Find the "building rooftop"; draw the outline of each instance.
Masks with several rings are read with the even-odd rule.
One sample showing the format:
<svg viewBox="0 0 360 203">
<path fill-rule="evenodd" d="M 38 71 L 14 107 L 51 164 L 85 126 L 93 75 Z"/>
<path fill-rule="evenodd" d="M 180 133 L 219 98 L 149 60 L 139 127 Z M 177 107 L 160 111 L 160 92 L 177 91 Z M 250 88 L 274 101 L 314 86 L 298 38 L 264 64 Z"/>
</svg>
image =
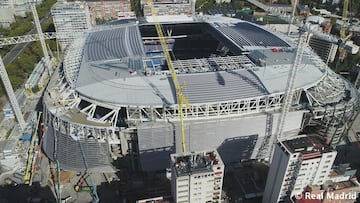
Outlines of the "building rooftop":
<svg viewBox="0 0 360 203">
<path fill-rule="evenodd" d="M 318 153 L 325 152 L 330 150 L 323 139 L 323 138 L 316 136 L 304 136 L 306 137 L 301 137 L 290 140 L 283 141 L 282 144 L 292 153 L 300 153 L 305 154 L 314 153 Z"/>
<path fill-rule="evenodd" d="M 220 157 L 216 151 L 209 151 L 207 152 L 194 152 L 186 154 L 172 154 L 172 160 L 174 167 L 177 176 L 184 176 L 199 173 L 207 172 L 211 172 L 212 170 L 212 166 L 217 164 L 222 163 Z"/>
</svg>

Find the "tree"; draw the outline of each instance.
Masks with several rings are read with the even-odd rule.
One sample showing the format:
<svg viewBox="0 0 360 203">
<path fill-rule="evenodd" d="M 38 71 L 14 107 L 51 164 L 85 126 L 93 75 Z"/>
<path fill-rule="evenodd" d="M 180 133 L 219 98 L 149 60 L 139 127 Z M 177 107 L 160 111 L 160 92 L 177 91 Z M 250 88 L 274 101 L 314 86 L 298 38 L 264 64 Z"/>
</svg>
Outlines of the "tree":
<svg viewBox="0 0 360 203">
<path fill-rule="evenodd" d="M 135 12 L 136 16 L 142 16 L 141 7 L 141 5 L 140 0 L 130 0 L 131 8 L 131 10 Z"/>
</svg>

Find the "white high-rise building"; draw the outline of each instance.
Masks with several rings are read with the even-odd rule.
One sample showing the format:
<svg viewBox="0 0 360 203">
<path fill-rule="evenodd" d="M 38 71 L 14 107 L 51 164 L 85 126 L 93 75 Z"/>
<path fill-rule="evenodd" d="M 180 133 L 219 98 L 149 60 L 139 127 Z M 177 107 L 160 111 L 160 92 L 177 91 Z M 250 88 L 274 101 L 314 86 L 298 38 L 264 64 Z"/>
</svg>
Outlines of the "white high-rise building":
<svg viewBox="0 0 360 203">
<path fill-rule="evenodd" d="M 75 39 L 81 36 L 80 34 L 91 27 L 94 23 L 90 15 L 89 7 L 85 2 L 81 2 L 77 1 L 73 2 L 59 1 L 52 7 L 51 12 L 53 18 L 54 24 L 59 42 L 62 50 L 65 50 L 68 45 Z"/>
<path fill-rule="evenodd" d="M 210 151 L 196 152 L 184 154 L 182 153 L 171 155 L 172 181 L 172 190 L 174 202 L 181 203 L 202 203 L 219 202 L 221 197 L 224 169 L 224 165 L 221 158 L 216 150 L 212 150 Z"/>
<path fill-rule="evenodd" d="M 329 175 L 334 161 L 337 154 L 337 152 L 331 148 L 327 146 L 322 138 L 315 136 L 305 136 L 290 140 L 282 141 L 276 144 L 274 155 L 270 167 L 263 197 L 263 203 L 275 203 L 285 201 L 297 194 L 301 194 L 306 186 L 310 184 L 313 185 L 319 185 L 324 184 L 325 181 L 329 179 Z"/>
</svg>

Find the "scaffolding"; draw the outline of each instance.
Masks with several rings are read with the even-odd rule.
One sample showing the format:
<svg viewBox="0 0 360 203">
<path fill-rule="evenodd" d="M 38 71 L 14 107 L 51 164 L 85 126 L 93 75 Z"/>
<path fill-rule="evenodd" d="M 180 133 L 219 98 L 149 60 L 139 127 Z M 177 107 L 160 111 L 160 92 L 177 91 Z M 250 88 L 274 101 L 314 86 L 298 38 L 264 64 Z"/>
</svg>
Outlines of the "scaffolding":
<svg viewBox="0 0 360 203">
<path fill-rule="evenodd" d="M 81 63 L 83 48 L 85 44 L 85 37 L 81 37 L 76 40 L 70 45 L 69 46 L 69 51 L 66 51 L 64 55 L 67 60 L 64 60 L 63 64 L 64 68 L 65 77 L 70 86 L 74 86 L 77 78 Z"/>
<path fill-rule="evenodd" d="M 174 69 L 178 71 L 178 73 L 186 73 L 205 72 L 223 70 L 233 70 L 243 68 L 248 68 L 255 67 L 255 65 L 247 56 L 243 55 L 240 55 L 236 56 L 215 57 L 196 59 L 179 60 L 173 61 L 173 63 Z"/>
</svg>

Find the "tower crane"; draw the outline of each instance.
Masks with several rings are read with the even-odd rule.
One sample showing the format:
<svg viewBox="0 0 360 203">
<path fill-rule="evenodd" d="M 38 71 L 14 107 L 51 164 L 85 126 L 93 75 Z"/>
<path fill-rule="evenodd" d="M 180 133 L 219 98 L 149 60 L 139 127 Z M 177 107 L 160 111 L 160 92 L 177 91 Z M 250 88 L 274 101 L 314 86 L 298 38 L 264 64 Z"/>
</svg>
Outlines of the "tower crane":
<svg viewBox="0 0 360 203">
<path fill-rule="evenodd" d="M 295 18 L 296 8 L 298 1 L 299 0 L 295 0 L 293 1 L 295 2 L 291 1 L 293 5 L 293 8 L 290 21 L 289 23 L 287 32 L 287 36 L 289 36 L 291 32 L 291 25 L 292 25 Z"/>
<path fill-rule="evenodd" d="M 276 138 L 281 141 L 283 134 L 284 126 L 286 119 L 287 114 L 289 111 L 292 104 L 294 92 L 295 92 L 294 86 L 296 79 L 296 75 L 300 66 L 302 60 L 303 50 L 306 45 L 306 35 L 307 35 L 303 29 L 300 30 L 300 31 L 298 43 L 295 55 L 294 61 L 290 69 L 286 85 L 285 93 L 284 102 L 282 109 L 281 115 L 280 115 L 276 130 Z"/>
<path fill-rule="evenodd" d="M 178 108 L 180 120 L 181 129 L 182 143 L 182 149 L 183 153 L 186 153 L 185 133 L 184 124 L 183 112 L 183 108 L 184 104 L 188 109 L 189 105 L 188 102 L 184 95 L 183 96 L 182 90 L 183 86 L 180 85 L 178 81 L 168 48 L 165 37 L 164 36 L 164 32 L 162 27 L 157 18 L 157 16 L 154 5 L 152 0 L 147 0 L 148 4 L 153 17 L 156 30 L 161 44 L 168 67 L 170 73 L 175 87 L 177 98 L 178 104 Z"/>
<path fill-rule="evenodd" d="M 39 34 L 32 34 L 28 35 L 25 35 L 12 37 L 4 38 L 0 38 L 0 44 L 1 46 L 12 45 L 21 43 L 25 43 L 32 42 L 40 40 L 39 38 Z M 47 33 L 43 33 L 43 35 L 44 39 L 55 39 L 56 37 L 56 33 L 54 32 L 45 32 Z"/>
<path fill-rule="evenodd" d="M 4 87 L 7 94 L 9 98 L 9 101 L 11 105 L 18 123 L 21 130 L 25 130 L 26 126 L 26 124 L 23 116 L 13 89 L 7 73 L 2 59 L 0 56 L 0 75 L 3 82 Z"/>
<path fill-rule="evenodd" d="M 294 85 L 296 80 L 296 76 L 302 60 L 303 50 L 306 45 L 306 34 L 305 30 L 301 28 L 300 31 L 297 48 L 295 53 L 295 57 L 292 65 L 289 71 L 288 77 L 285 90 L 284 101 L 279 119 L 277 124 L 276 131 L 271 133 L 269 137 L 265 137 L 265 139 L 259 150 L 257 157 L 257 159 L 267 159 L 270 161 L 272 157 L 275 143 L 278 141 L 283 139 L 283 132 L 286 119 L 288 113 L 292 104 L 293 100 L 294 92 L 295 92 Z"/>
<path fill-rule="evenodd" d="M 40 23 L 36 9 L 35 5 L 31 2 L 30 5 L 34 18 L 36 29 L 38 33 L 37 35 L 30 35 L 1 39 L 0 41 L 2 45 L 6 45 L 18 43 L 22 43 L 31 41 L 35 41 L 36 39 L 40 40 L 45 59 L 45 63 L 49 77 L 50 75 L 51 65 L 48 52 L 46 48 L 45 42 L 45 38 L 51 38 L 55 35 L 47 35 L 44 38 L 44 34 L 42 32 Z M 6 71 L 5 66 L 1 57 L 0 58 L 0 77 L 3 82 L 5 90 L 9 98 L 10 103 L 12 107 L 16 118 L 18 123 L 21 130 L 25 130 L 26 124 L 24 119 L 13 89 Z"/>
<path fill-rule="evenodd" d="M 45 61 L 45 66 L 50 77 L 51 75 L 51 68 L 52 66 L 50 60 L 49 54 L 47 50 L 44 38 L 44 34 L 43 34 L 41 26 L 38 15 L 35 4 L 34 3 L 30 3 L 30 5 L 34 19 L 35 24 L 38 36 L 39 36 L 39 38 L 43 52 Z"/>
<path fill-rule="evenodd" d="M 350 32 L 347 36 L 346 33 L 346 26 L 348 11 L 349 4 L 349 0 L 344 0 L 343 7 L 342 19 L 343 23 L 340 29 L 340 43 L 341 43 L 339 47 L 339 60 L 342 61 L 345 59 L 347 52 L 346 54 L 345 45 L 346 41 L 347 41 L 352 37 L 352 33 Z"/>
</svg>

